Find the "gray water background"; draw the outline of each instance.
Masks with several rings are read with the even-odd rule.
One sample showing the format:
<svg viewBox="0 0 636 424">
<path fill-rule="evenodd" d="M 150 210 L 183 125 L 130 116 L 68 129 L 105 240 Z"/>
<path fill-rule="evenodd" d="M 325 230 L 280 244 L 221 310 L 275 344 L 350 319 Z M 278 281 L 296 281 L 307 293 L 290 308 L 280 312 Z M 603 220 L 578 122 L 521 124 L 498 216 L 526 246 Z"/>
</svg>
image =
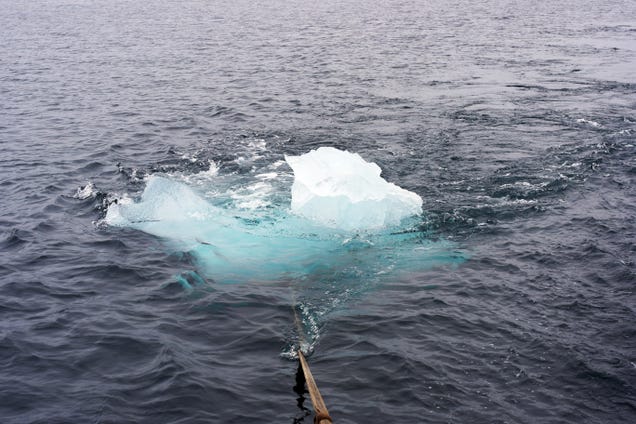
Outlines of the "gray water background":
<svg viewBox="0 0 636 424">
<path fill-rule="evenodd" d="M 297 405 L 294 364 L 282 355 L 294 338 L 289 283 L 228 285 L 200 278 L 188 255 L 169 251 L 162 241 L 141 232 L 100 225 L 109 201 L 144 190 L 143 175 L 168 172 L 197 173 L 216 162 L 223 172 L 237 174 L 325 144 L 357 152 L 382 166 L 384 178 L 419 194 L 424 200 L 423 226 L 432 236 L 454 241 L 471 258 L 460 266 L 436 267 L 397 278 L 371 291 L 347 291 L 333 283 L 298 288 L 320 337 L 310 362 L 333 418 L 339 423 L 628 423 L 636 421 L 635 260 L 636 3 L 629 1 L 510 2 L 506 1 L 262 1 L 0 1 L 0 420 L 4 423 L 130 422 L 159 423 L 312 422 Z M 200 285 L 186 291 L 175 275 Z M 94 188 L 86 198 L 78 190 L 90 183 Z"/>
</svg>

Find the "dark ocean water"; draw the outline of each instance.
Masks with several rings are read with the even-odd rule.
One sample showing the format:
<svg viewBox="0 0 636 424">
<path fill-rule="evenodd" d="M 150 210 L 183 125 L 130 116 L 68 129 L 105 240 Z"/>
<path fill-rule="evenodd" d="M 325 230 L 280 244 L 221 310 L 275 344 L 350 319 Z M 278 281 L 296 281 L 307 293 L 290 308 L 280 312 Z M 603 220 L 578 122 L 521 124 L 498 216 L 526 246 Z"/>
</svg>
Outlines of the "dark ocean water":
<svg viewBox="0 0 636 424">
<path fill-rule="evenodd" d="M 297 308 L 312 346 L 311 367 L 335 423 L 636 423 L 636 3 L 632 1 L 323 1 L 160 1 L 0 1 L 0 423 L 312 423 L 294 391 L 296 367 L 288 352 L 299 342 L 291 308 Z M 425 201 L 415 248 L 441 242 L 450 252 L 371 278 L 368 261 L 351 259 L 345 274 L 326 262 L 295 280 L 251 277 L 234 285 L 205 272 L 191 254 L 142 231 L 104 223 L 109 204 L 138 198 L 152 174 L 180 180 L 209 193 L 219 185 L 237 195 L 288 202 L 291 171 L 281 160 L 323 145 L 353 151 L 381 166 L 385 179 L 419 194 Z M 266 182 L 275 167 L 277 183 Z"/>
</svg>

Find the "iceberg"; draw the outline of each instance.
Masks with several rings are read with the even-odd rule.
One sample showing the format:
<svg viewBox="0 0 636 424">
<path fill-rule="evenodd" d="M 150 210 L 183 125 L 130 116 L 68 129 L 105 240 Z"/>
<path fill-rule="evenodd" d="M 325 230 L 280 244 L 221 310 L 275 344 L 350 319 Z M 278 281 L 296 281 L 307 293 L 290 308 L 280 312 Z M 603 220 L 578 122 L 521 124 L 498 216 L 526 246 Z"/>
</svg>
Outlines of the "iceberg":
<svg viewBox="0 0 636 424">
<path fill-rule="evenodd" d="M 224 283 L 259 281 L 295 281 L 312 280 L 337 281 L 343 287 L 361 279 L 366 282 L 393 276 L 400 272 L 413 272 L 439 265 L 457 264 L 464 259 L 452 243 L 428 238 L 418 227 L 417 215 L 422 214 L 422 200 L 418 195 L 383 180 L 379 166 L 365 161 L 357 154 L 323 147 L 303 155 L 285 157 L 295 174 L 281 168 L 282 161 L 272 160 L 246 173 L 222 172 L 197 176 L 157 174 L 148 177 L 143 192 L 134 198 L 124 195 L 108 207 L 104 222 L 110 226 L 133 228 L 161 238 L 171 251 L 182 252 L 203 276 Z"/>
<path fill-rule="evenodd" d="M 348 231 L 375 230 L 385 227 L 397 226 L 406 217 L 422 214 L 422 200 L 420 196 L 385 180 L 381 176 L 381 168 L 375 163 L 366 162 L 359 154 L 342 151 L 332 147 L 321 147 L 300 156 L 286 156 L 285 159 L 294 172 L 294 181 L 292 187 L 291 212 L 325 226 Z"/>
</svg>

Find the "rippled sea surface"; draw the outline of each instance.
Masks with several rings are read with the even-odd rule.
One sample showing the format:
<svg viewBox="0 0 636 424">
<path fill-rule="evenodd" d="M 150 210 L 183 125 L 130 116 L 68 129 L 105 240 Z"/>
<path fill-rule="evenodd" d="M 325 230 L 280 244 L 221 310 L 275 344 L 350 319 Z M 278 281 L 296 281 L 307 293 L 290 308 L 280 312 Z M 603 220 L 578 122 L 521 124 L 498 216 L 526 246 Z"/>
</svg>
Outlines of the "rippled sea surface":
<svg viewBox="0 0 636 424">
<path fill-rule="evenodd" d="M 303 336 L 312 343 L 312 370 L 335 423 L 636 423 L 636 41 L 636 3 L 627 0 L 510 2 L 506 1 L 178 1 L 0 0 L 0 422 L 5 423 L 311 423 L 309 398 L 298 393 L 291 350 Z M 232 284 L 201 268 L 193 254 L 137 229 L 112 226 L 103 221 L 110 204 L 139 197 L 151 177 L 178 179 L 209 195 L 224 194 L 249 219 L 251 206 L 286 205 L 293 176 L 283 158 L 328 145 L 357 153 L 382 167 L 384 178 L 424 198 L 417 249 L 444 243 L 459 260 L 433 260 L 373 274 L 352 252 L 346 276 L 324 262 L 297 279 L 252 277 Z M 294 323 L 294 309 L 301 319 L 302 337 Z"/>
</svg>

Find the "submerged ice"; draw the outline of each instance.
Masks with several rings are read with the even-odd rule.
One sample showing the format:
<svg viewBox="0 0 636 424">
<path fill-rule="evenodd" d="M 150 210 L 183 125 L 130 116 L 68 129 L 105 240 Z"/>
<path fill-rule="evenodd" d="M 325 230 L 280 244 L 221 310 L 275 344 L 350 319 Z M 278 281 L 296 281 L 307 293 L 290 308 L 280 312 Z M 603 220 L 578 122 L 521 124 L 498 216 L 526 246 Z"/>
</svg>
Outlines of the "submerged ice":
<svg viewBox="0 0 636 424">
<path fill-rule="evenodd" d="M 301 156 L 285 158 L 295 173 L 289 198 L 289 176 L 278 174 L 280 163 L 272 164 L 271 169 L 255 169 L 248 175 L 228 174 L 206 174 L 195 179 L 163 175 L 150 176 L 140 197 L 134 201 L 125 196 L 109 207 L 105 219 L 108 225 L 134 228 L 165 239 L 173 250 L 188 253 L 201 273 L 220 282 L 231 282 L 294 279 L 310 276 L 341 279 L 378 276 L 402 270 L 414 271 L 435 265 L 460 262 L 461 257 L 448 242 L 432 241 L 413 229 L 421 212 L 422 199 L 417 195 L 380 178 L 380 168 L 375 164 L 366 162 L 358 155 L 331 148 L 322 148 Z M 258 196 L 259 192 L 268 197 L 266 202 Z M 279 179 L 281 184 L 264 184 Z"/>
<path fill-rule="evenodd" d="M 292 187 L 291 211 L 327 227 L 349 230 L 363 230 L 376 229 L 399 225 L 404 218 L 422 213 L 422 200 L 420 196 L 386 181 L 380 176 L 381 170 L 377 164 L 367 162 L 358 154 L 340 150 L 330 147 L 322 147 L 300 156 L 287 156 L 286 160 L 294 172 L 294 181 Z"/>
</svg>

